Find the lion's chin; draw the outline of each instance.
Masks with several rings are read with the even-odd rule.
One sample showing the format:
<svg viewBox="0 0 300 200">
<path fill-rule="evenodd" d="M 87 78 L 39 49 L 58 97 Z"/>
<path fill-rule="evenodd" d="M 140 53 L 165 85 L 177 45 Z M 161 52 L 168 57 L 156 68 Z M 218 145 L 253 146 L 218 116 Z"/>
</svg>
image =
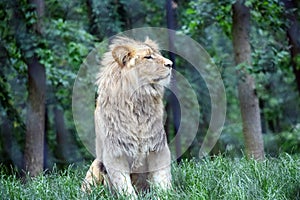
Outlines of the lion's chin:
<svg viewBox="0 0 300 200">
<path fill-rule="evenodd" d="M 170 75 L 172 74 L 169 73 L 165 76 L 163 76 L 153 79 L 153 82 L 158 83 L 163 82 L 167 82 L 168 83 L 170 79 Z"/>
</svg>

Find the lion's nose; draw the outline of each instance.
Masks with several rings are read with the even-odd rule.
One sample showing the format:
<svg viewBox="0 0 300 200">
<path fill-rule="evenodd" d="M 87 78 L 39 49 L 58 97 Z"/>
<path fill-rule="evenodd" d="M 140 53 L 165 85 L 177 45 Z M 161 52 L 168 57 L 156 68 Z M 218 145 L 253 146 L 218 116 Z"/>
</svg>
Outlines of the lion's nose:
<svg viewBox="0 0 300 200">
<path fill-rule="evenodd" d="M 170 68 L 172 67 L 173 63 L 171 60 L 167 59 L 165 59 L 165 61 L 164 66 Z"/>
</svg>

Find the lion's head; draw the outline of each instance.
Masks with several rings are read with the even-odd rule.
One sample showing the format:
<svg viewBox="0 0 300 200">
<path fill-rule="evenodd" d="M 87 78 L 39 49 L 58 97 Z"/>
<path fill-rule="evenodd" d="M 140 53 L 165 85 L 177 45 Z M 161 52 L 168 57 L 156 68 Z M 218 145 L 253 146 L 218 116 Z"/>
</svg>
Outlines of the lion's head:
<svg viewBox="0 0 300 200">
<path fill-rule="evenodd" d="M 109 51 L 105 54 L 102 60 L 102 66 L 105 66 L 102 72 L 102 76 L 112 77 L 109 84 L 113 84 L 115 88 L 116 87 L 121 87 L 121 84 L 123 89 L 135 88 L 136 89 L 148 85 L 149 87 L 154 85 L 165 86 L 170 82 L 172 62 L 168 59 L 163 57 L 159 51 L 158 46 L 156 43 L 148 38 L 143 42 L 137 41 L 129 38 L 123 37 L 118 37 L 114 39 L 109 47 Z"/>
</svg>

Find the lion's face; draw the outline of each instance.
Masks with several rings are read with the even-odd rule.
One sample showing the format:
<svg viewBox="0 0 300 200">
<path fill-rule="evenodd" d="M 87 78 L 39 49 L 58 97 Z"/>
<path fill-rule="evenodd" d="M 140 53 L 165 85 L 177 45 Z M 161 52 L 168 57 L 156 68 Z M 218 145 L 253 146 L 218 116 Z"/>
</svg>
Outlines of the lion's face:
<svg viewBox="0 0 300 200">
<path fill-rule="evenodd" d="M 163 57 L 160 53 L 157 46 L 157 45 L 152 41 L 148 39 L 144 42 L 136 42 L 132 44 L 132 40 L 129 46 L 125 44 L 115 46 L 112 52 L 112 55 L 115 60 L 122 69 L 125 75 L 126 74 L 132 78 L 133 77 L 137 80 L 140 85 L 149 84 L 158 84 L 166 86 L 170 82 L 172 62 L 168 59 Z"/>
</svg>

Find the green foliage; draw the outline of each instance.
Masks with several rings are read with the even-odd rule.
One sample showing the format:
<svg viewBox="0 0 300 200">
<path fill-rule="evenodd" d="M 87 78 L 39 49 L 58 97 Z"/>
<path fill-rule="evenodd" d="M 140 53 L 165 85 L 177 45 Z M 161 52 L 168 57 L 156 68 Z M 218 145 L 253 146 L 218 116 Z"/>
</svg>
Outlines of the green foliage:
<svg viewBox="0 0 300 200">
<path fill-rule="evenodd" d="M 268 31 L 272 31 L 275 32 L 279 30 L 280 28 L 281 30 L 284 28 L 285 20 L 280 20 L 278 19 L 283 19 L 284 9 L 283 2 L 279 0 L 266 0 L 262 1 L 252 0 L 247 0 L 245 4 L 247 6 L 251 9 L 251 15 L 253 19 L 257 24 L 256 25 L 263 28 L 268 27 Z"/>
<path fill-rule="evenodd" d="M 47 27 L 45 30 L 45 48 L 40 48 L 36 50 L 36 52 L 40 59 L 40 62 L 45 66 L 46 70 L 47 78 L 49 83 L 52 87 L 56 88 L 56 98 L 61 104 L 65 108 L 70 109 L 70 99 L 73 82 L 75 80 L 77 72 L 82 62 L 92 48 L 93 47 L 94 37 L 86 31 L 80 28 L 81 25 L 76 22 L 71 20 L 67 21 L 63 21 L 61 18 L 56 20 L 51 20 L 47 23 Z"/>
<path fill-rule="evenodd" d="M 120 19 L 120 15 L 118 15 L 118 7 L 119 5 L 113 1 L 109 0 L 104 0 L 106 1 L 93 1 L 93 13 L 95 21 L 94 26 L 96 26 L 97 30 L 102 38 L 107 35 L 112 35 L 117 33 L 121 31 L 122 29 L 123 24 L 121 20 Z"/>
<path fill-rule="evenodd" d="M 79 14 L 84 16 L 86 11 L 80 2 L 68 4 L 70 6 L 74 6 L 71 11 L 57 12 L 60 8 L 65 10 L 66 2 L 60 1 L 46 1 L 46 5 L 51 7 L 46 9 L 47 18 L 43 18 L 41 33 L 38 34 L 33 27 L 37 20 L 36 13 L 33 6 L 26 1 L 0 1 L 0 7 L 3 8 L 0 12 L 1 22 L 0 21 L 1 39 L 0 46 L 2 67 L 1 74 L 2 80 L 0 84 L 6 90 L 1 90 L 1 96 L 3 96 L 0 109 L 1 115 L 1 122 L 7 118 L 12 125 L 12 137 L 17 146 L 23 146 L 25 137 L 24 136 L 25 131 L 27 91 L 26 85 L 27 81 L 27 59 L 34 55 L 38 57 L 39 61 L 46 68 L 47 84 L 47 120 L 47 140 L 51 150 L 54 150 L 56 146 L 56 133 L 53 113 L 51 109 L 59 107 L 65 110 L 66 126 L 70 132 L 75 132 L 75 128 L 73 122 L 71 108 L 71 98 L 73 82 L 76 77 L 77 72 L 84 59 L 95 44 L 95 37 L 85 30 L 86 22 L 83 18 L 73 17 Z M 3 148 L 1 155 L 8 150 Z M 4 142 L 1 137 L 1 145 Z"/>
<path fill-rule="evenodd" d="M 281 152 L 293 153 L 298 152 L 300 151 L 300 124 L 298 124 L 294 127 L 293 127 L 292 131 L 288 132 L 287 131 L 283 132 L 280 134 L 276 135 L 278 145 Z"/>
<path fill-rule="evenodd" d="M 283 152 L 286 152 L 290 154 L 294 154 L 299 152 L 300 148 L 300 127 L 298 123 L 296 126 L 292 127 L 290 131 L 284 131 L 277 134 L 276 135 L 272 134 L 268 134 L 264 135 L 265 147 L 267 154 L 274 156 L 275 156 Z"/>
<path fill-rule="evenodd" d="M 188 7 L 184 13 L 183 24 L 182 28 L 184 32 L 189 35 L 195 36 L 203 34 L 204 29 L 216 23 L 223 30 L 226 35 L 230 37 L 231 33 L 231 7 L 235 0 L 217 1 L 198 0 L 196 1 L 191 1 Z"/>
<path fill-rule="evenodd" d="M 232 14 L 231 8 L 234 1 L 214 1 L 198 0 L 190 2 L 182 17 L 183 25 L 181 29 L 182 32 L 191 36 L 202 44 L 219 67 L 222 75 L 226 90 L 228 104 L 227 111 L 227 118 L 225 126 L 215 151 L 220 152 L 226 151 L 233 155 L 240 155 L 240 149 L 243 148 L 243 138 L 241 124 L 241 119 L 236 87 L 237 79 L 235 72 L 240 67 L 244 69 L 254 77 L 256 84 L 256 93 L 259 97 L 261 110 L 263 133 L 279 133 L 280 136 L 282 132 L 291 133 L 289 127 L 294 126 L 299 122 L 299 96 L 296 92 L 296 86 L 291 64 L 290 48 L 287 42 L 286 29 L 287 21 L 284 16 L 286 12 L 281 2 L 269 0 L 264 1 L 250 0 L 245 2 L 250 9 L 251 13 L 251 26 L 250 35 L 252 55 L 252 65 L 246 65 L 234 66 L 231 38 Z M 266 141 L 266 145 L 269 146 L 269 141 Z M 275 147 L 279 148 L 276 143 Z"/>
<path fill-rule="evenodd" d="M 245 158 L 233 160 L 219 156 L 211 159 L 207 158 L 200 161 L 183 161 L 178 167 L 175 163 L 172 168 L 173 180 L 173 189 L 167 192 L 161 191 L 157 188 L 145 193 L 139 194 L 139 199 L 223 199 L 295 199 L 300 198 L 299 184 L 300 174 L 300 160 L 298 156 L 291 156 L 287 155 L 282 155 L 277 159 L 270 159 L 260 162 L 253 160 L 248 160 Z M 110 192 L 106 187 L 100 186 L 96 188 L 89 194 L 83 193 L 80 189 L 80 185 L 88 166 L 78 168 L 70 167 L 62 171 L 53 170 L 53 171 L 29 180 L 24 184 L 14 175 L 7 175 L 4 169 L 0 172 L 0 189 L 2 198 L 7 199 L 117 199 Z M 126 199 L 126 197 L 119 197 L 118 199 Z"/>
<path fill-rule="evenodd" d="M 159 14 L 158 16 L 157 11 L 166 9 L 165 8 L 165 5 L 166 1 L 162 1 L 158 0 L 152 1 L 142 0 L 141 3 L 142 8 L 141 9 L 142 12 L 145 16 L 145 24 L 150 26 L 157 27 L 163 26 L 166 27 L 166 19 L 165 21 L 166 16 L 166 12 L 161 12 L 160 16 Z"/>
<path fill-rule="evenodd" d="M 241 156 L 243 152 L 241 151 L 243 150 L 245 146 L 244 144 L 244 140 L 242 128 L 242 123 L 238 123 L 234 124 L 228 124 L 225 126 L 223 131 L 220 137 L 217 145 L 216 148 L 218 148 L 218 152 L 215 153 L 226 152 L 226 155 L 230 157 L 239 157 Z"/>
<path fill-rule="evenodd" d="M 293 94 L 286 94 L 293 89 L 291 86 L 294 81 L 294 76 L 290 66 L 290 59 L 291 59 L 287 41 L 279 43 L 276 38 L 278 37 L 282 38 L 286 37 L 286 32 L 279 28 L 275 36 L 269 31 L 259 28 L 254 28 L 251 33 L 251 41 L 253 46 L 252 55 L 252 67 L 247 71 L 255 77 L 257 93 L 261 101 L 261 107 L 264 118 L 271 126 L 275 126 L 280 123 L 285 126 L 290 122 L 284 121 L 287 119 L 282 114 L 287 108 L 286 102 L 294 102 L 293 106 L 297 107 L 296 103 L 298 96 Z M 270 127 L 272 132 L 279 132 L 278 128 L 274 127 Z M 277 87 L 279 83 L 281 87 Z"/>
</svg>

